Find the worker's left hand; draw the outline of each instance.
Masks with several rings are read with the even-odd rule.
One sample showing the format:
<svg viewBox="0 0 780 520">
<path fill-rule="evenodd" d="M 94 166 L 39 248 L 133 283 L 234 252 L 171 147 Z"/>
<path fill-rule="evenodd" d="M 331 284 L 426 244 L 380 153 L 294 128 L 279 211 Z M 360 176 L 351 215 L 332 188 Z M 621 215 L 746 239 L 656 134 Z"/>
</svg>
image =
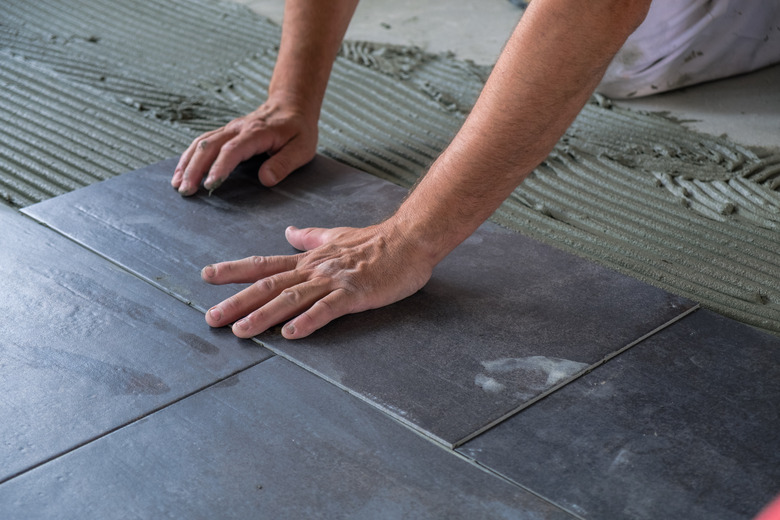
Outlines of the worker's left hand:
<svg viewBox="0 0 780 520">
<path fill-rule="evenodd" d="M 214 328 L 233 323 L 232 329 L 235 335 L 244 338 L 252 337 L 285 320 L 291 320 L 282 327 L 282 335 L 289 340 L 305 337 L 340 316 L 389 305 L 418 291 L 430 278 L 434 263 L 424 252 L 424 248 L 416 244 L 389 221 L 365 228 L 286 228 L 286 238 L 290 244 L 305 252 L 289 256 L 255 257 L 209 265 L 202 270 L 202 278 L 211 284 L 245 283 L 254 284 L 210 309 L 206 314 L 206 322 Z"/>
</svg>

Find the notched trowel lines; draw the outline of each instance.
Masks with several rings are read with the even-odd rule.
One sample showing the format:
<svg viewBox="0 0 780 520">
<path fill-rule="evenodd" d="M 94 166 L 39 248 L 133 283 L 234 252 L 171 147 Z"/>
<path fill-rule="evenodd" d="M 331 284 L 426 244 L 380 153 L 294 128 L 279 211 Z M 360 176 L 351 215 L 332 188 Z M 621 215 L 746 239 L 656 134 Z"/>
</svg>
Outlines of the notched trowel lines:
<svg viewBox="0 0 780 520">
<path fill-rule="evenodd" d="M 280 33 L 278 26 L 238 5 L 204 0 L 4 0 L 0 5 L 0 173 L 0 196 L 20 207 L 180 153 L 196 135 L 255 108 L 265 94 L 274 64 Z M 729 316 L 780 334 L 780 255 L 777 244 L 780 178 L 780 155 L 756 153 L 733 142 L 693 132 L 664 117 L 618 109 L 604 97 L 586 106 L 548 160 L 531 175 L 493 216 L 506 226 L 696 301 Z M 320 152 L 403 186 L 411 186 L 452 139 L 478 95 L 490 69 L 454 59 L 451 55 L 428 55 L 416 49 L 348 41 L 336 61 L 320 119 Z"/>
</svg>

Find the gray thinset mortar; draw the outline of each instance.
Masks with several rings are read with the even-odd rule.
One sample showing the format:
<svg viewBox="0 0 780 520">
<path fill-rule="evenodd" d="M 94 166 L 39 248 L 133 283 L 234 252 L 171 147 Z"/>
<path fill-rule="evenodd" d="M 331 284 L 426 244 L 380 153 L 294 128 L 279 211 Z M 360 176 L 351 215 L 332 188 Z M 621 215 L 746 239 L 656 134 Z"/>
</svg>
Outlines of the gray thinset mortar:
<svg viewBox="0 0 780 520">
<path fill-rule="evenodd" d="M 273 68 L 280 28 L 241 6 L 198 0 L 37 0 L 5 0 L 0 6 L 0 195 L 15 206 L 23 206 L 182 152 L 193 137 L 250 110 L 262 101 Z M 494 215 L 496 222 L 701 303 L 706 307 L 751 324 L 780 334 L 780 256 L 777 237 L 780 220 L 780 155 L 747 149 L 729 141 L 692 132 L 665 118 L 610 107 L 608 100 L 595 99 L 583 111 L 552 154 Z M 347 41 L 335 65 L 321 117 L 320 152 L 406 187 L 414 183 L 457 131 L 490 71 L 446 55 L 432 56 L 415 49 Z"/>
</svg>

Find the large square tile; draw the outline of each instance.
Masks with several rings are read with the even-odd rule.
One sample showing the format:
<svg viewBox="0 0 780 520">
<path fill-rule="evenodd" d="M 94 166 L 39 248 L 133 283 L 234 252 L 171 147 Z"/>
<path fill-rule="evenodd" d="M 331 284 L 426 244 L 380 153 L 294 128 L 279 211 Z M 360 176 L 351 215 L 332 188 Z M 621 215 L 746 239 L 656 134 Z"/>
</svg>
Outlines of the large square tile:
<svg viewBox="0 0 780 520">
<path fill-rule="evenodd" d="M 459 448 L 465 455 L 586 518 L 635 519 L 681 518 L 690 519 L 751 519 L 780 489 L 780 338 L 772 336 L 701 309 Z"/>
<path fill-rule="evenodd" d="M 367 175 L 343 175 L 344 166 L 320 157 L 292 179 L 273 189 L 262 187 L 254 175 L 261 161 L 256 158 L 245 163 L 211 196 L 201 190 L 197 197 L 183 198 L 168 184 L 177 160 L 171 159 L 26 208 L 22 211 L 132 271 L 152 284 L 191 303 L 203 312 L 214 303 L 235 293 L 236 288 L 213 286 L 201 282 L 200 270 L 209 263 L 259 254 L 290 254 L 296 252 L 284 239 L 286 225 L 308 226 L 367 225 L 392 212 L 404 195 L 402 189 Z"/>
<path fill-rule="evenodd" d="M 390 307 L 339 319 L 310 338 L 289 343 L 273 330 L 258 338 L 264 345 L 384 409 L 406 423 L 451 446 L 460 443 L 577 376 L 609 356 L 694 307 L 692 303 L 494 225 L 488 222 L 438 266 L 430 283 L 416 295 Z M 237 291 L 236 287 L 211 287 L 200 280 L 199 270 L 208 263 L 248 256 L 293 253 L 282 234 L 287 225 L 305 226 L 366 225 L 389 215 L 406 193 L 401 188 L 325 158 L 319 157 L 273 189 L 262 188 L 255 178 L 257 164 L 246 166 L 215 192 L 183 200 L 168 184 L 175 161 L 166 161 L 25 209 L 27 213 L 203 310 Z"/>
<path fill-rule="evenodd" d="M 278 357 L 250 369 L 10 481 L 0 485 L 0 510 L 10 518 L 307 518 L 404 519 L 419 518 L 454 518 L 561 519 L 574 518 L 551 504 L 443 450 L 350 395 Z"/>
<path fill-rule="evenodd" d="M 202 314 L 17 212 L 0 205 L 0 274 L 0 389 L 0 482 L 14 475 L 102 435 L 268 357 L 271 353 L 258 345 L 238 340 L 225 330 L 210 330 L 204 323 Z"/>
</svg>

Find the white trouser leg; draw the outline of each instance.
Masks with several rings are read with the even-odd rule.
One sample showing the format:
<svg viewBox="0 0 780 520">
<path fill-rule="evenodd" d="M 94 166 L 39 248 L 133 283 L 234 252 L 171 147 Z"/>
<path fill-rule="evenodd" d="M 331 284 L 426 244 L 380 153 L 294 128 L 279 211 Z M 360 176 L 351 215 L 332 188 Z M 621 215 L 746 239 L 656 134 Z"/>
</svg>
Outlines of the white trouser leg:
<svg viewBox="0 0 780 520">
<path fill-rule="evenodd" d="M 647 18 L 628 39 L 611 63 L 597 91 L 609 97 L 622 98 L 645 96 L 702 82 L 748 72 L 780 61 L 780 0 L 653 0 Z"/>
</svg>

